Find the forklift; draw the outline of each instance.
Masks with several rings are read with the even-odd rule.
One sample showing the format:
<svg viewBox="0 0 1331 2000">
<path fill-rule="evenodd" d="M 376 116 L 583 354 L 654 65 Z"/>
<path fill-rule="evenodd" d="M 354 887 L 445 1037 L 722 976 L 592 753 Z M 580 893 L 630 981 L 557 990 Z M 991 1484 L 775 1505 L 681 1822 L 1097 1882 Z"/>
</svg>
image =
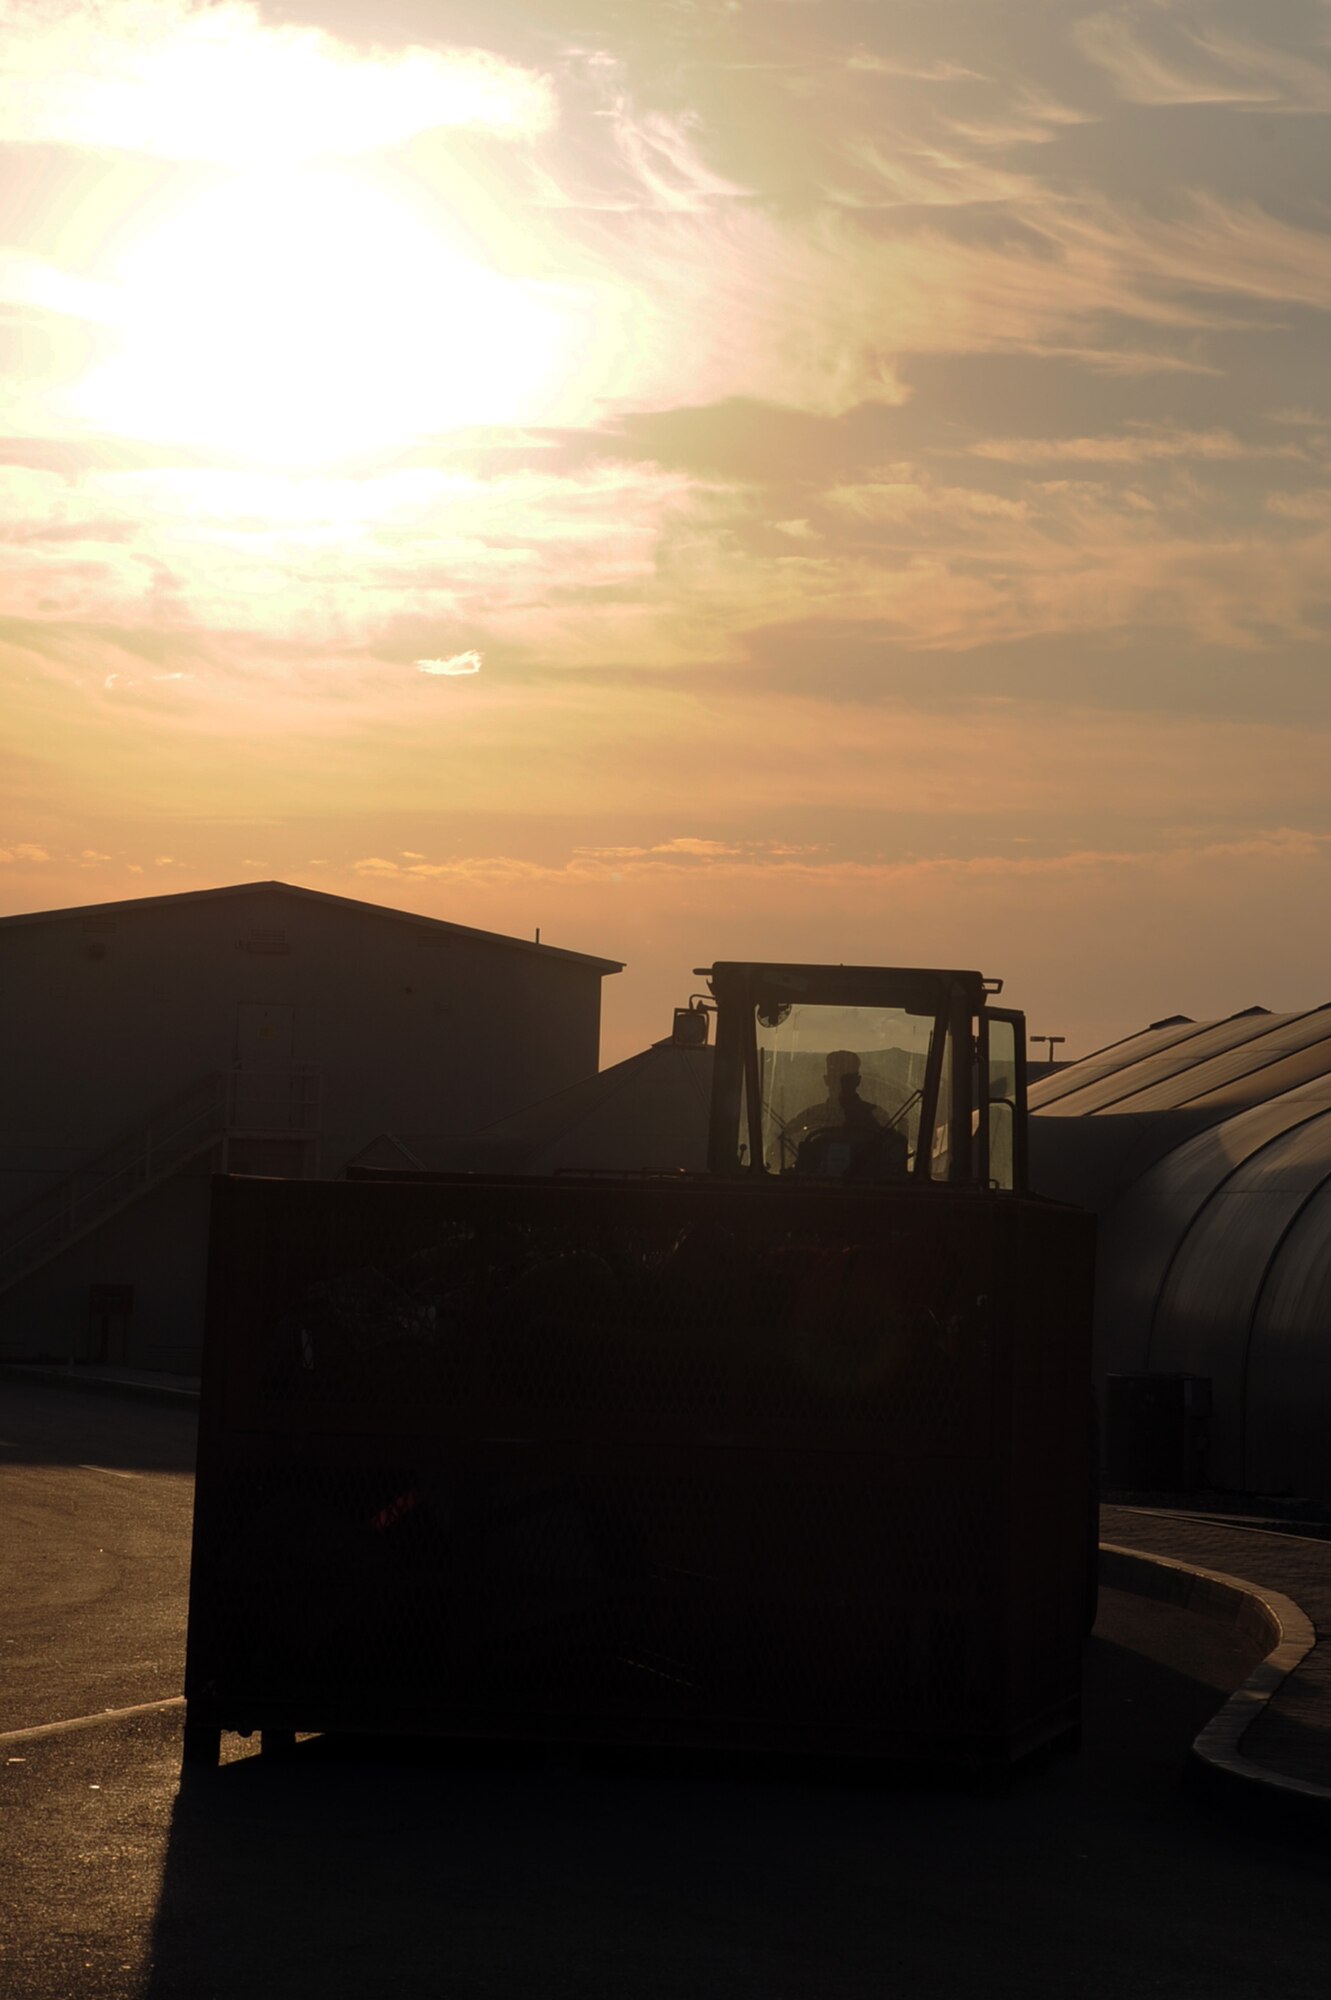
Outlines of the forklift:
<svg viewBox="0 0 1331 2000">
<path fill-rule="evenodd" d="M 186 1676 L 186 1764 L 215 1767 L 223 1731 L 258 1732 L 266 1754 L 322 1732 L 815 1755 L 1005 1772 L 1038 1749 L 1076 1743 L 1092 1551 L 1093 1466 L 1088 1441 L 1093 1220 L 1027 1190 L 1024 1021 L 996 1003 L 1001 983 L 970 971 L 722 961 L 701 971 L 708 990 L 680 1011 L 689 1040 L 716 1034 L 706 1171 L 520 1176 L 378 1172 L 334 1183 L 219 1176 L 214 1183 Z"/>
</svg>

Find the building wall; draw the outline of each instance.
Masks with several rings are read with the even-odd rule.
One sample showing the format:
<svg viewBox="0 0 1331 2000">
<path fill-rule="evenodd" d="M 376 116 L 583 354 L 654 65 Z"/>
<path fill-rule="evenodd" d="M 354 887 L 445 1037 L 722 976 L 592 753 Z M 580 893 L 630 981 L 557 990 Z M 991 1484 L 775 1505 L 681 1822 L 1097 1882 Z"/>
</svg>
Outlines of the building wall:
<svg viewBox="0 0 1331 2000">
<path fill-rule="evenodd" d="M 71 1246 L 54 1261 L 0 1296 L 0 1355 L 29 1360 L 79 1361 L 110 1360 L 143 1367 L 189 1372 L 197 1368 L 204 1318 L 211 1171 L 216 1162 L 207 1160 L 156 1186 L 141 1200 Z M 93 1303 L 97 1288 L 129 1288 L 123 1329 L 110 1317 L 99 1327 Z M 98 1353 L 98 1332 L 111 1336 L 106 1350 Z M 115 1346 L 116 1333 L 122 1333 L 123 1347 Z"/>
<path fill-rule="evenodd" d="M 310 899 L 266 887 L 234 895 L 120 907 L 0 927 L 0 1036 L 8 1058 L 0 1119 L 0 1217 L 57 1182 L 205 1076 L 243 1062 L 258 1124 L 264 1115 L 264 1067 L 287 1062 L 317 1066 L 320 1076 L 318 1172 L 331 1176 L 384 1129 L 464 1133 L 597 1070 L 602 970 L 596 963 L 449 932 L 401 916 Z M 135 1276 L 135 1345 L 180 1346 L 152 1299 L 201 1296 L 202 1274 L 191 1185 L 184 1178 L 144 1200 L 0 1299 L 0 1352 L 30 1347 L 37 1333 L 61 1343 L 87 1320 L 89 1285 Z M 248 1163 L 241 1147 L 233 1164 L 274 1170 L 258 1148 Z M 181 1233 L 193 1246 L 171 1278 Z M 200 1190 L 209 1163 L 201 1162 L 189 1179 Z"/>
</svg>

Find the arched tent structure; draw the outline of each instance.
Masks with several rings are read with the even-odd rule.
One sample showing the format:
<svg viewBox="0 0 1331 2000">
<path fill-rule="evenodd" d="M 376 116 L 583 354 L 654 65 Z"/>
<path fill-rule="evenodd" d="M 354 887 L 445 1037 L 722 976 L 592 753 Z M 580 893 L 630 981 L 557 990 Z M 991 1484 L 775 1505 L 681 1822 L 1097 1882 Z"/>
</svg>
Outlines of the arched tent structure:
<svg viewBox="0 0 1331 2000">
<path fill-rule="evenodd" d="M 1247 1491 L 1292 1492 L 1331 1501 L 1331 1005 L 1288 1015 L 1253 1009 L 1214 1023 L 1171 1020 L 1044 1078 L 1032 1088 L 1031 1170 L 1041 1192 L 1086 1203 L 1101 1214 L 1095 1345 L 1098 1373 L 1190 1373 L 1211 1379 L 1213 1399 L 1211 1477 L 1216 1485 Z"/>
</svg>

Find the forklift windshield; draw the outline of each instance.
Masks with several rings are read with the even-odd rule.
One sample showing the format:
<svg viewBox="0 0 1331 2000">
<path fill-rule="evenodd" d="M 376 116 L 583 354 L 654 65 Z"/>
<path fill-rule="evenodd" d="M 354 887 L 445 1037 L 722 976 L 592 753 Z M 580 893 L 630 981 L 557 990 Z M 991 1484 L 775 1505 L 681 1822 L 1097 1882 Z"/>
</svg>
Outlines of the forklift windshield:
<svg viewBox="0 0 1331 2000">
<path fill-rule="evenodd" d="M 755 1010 L 761 1166 L 769 1174 L 873 1181 L 900 1180 L 921 1171 L 925 1177 L 947 1178 L 951 1080 L 942 1064 L 927 1142 L 929 1165 L 917 1168 L 930 1053 L 941 1026 L 934 1013 L 911 1012 L 900 1006 L 814 1003 L 773 998 L 757 1000 Z M 746 1103 L 740 1130 L 752 1136 L 753 1126 Z"/>
<path fill-rule="evenodd" d="M 1024 1187 L 1025 1082 L 1023 1018 L 991 1004 L 1001 984 L 972 970 L 721 961 L 697 973 L 707 978 L 718 1009 L 709 1140 L 709 1171 L 789 1184 L 914 1182 L 1014 1189 Z"/>
</svg>

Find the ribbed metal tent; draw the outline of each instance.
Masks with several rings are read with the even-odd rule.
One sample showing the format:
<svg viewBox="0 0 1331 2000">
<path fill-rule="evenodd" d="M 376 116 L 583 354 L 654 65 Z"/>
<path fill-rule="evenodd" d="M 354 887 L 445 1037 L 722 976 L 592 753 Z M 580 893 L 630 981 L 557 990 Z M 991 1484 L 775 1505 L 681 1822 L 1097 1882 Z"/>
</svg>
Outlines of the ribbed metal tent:
<svg viewBox="0 0 1331 2000">
<path fill-rule="evenodd" d="M 1331 1499 L 1331 1004 L 1298 1013 L 1274 1014 L 1258 1007 L 1213 1023 L 1172 1019 L 1045 1077 L 1032 1088 L 1031 1172 L 1040 1191 L 1097 1208 L 1101 1218 L 1096 1313 L 1096 1362 L 1099 1375 L 1146 1372 L 1208 1376 L 1213 1392 L 1211 1479 L 1223 1488 Z"/>
</svg>

